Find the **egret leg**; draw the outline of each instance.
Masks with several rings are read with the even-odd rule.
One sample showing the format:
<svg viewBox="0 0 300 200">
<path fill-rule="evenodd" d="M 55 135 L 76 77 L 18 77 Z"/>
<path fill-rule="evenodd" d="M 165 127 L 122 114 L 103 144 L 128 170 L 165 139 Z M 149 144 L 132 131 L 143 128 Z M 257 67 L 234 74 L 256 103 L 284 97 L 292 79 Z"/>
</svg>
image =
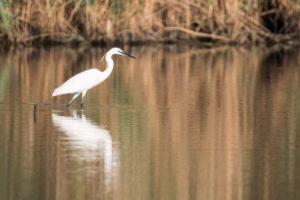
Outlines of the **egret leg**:
<svg viewBox="0 0 300 200">
<path fill-rule="evenodd" d="M 82 92 L 82 98 L 81 105 L 80 103 L 81 109 L 83 107 L 84 99 L 85 96 L 87 92 L 87 90 L 86 90 Z"/>
<path fill-rule="evenodd" d="M 70 105 L 74 99 L 78 97 L 80 94 L 81 93 L 76 93 L 73 97 L 69 102 L 67 105 L 67 106 L 71 106 Z"/>
</svg>

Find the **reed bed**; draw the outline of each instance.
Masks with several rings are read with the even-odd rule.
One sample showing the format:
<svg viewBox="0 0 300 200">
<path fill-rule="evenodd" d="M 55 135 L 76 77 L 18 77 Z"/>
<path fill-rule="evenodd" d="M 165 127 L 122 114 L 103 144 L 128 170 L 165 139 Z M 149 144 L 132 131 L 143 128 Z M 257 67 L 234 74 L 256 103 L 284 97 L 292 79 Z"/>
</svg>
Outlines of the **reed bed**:
<svg viewBox="0 0 300 200">
<path fill-rule="evenodd" d="M 300 0 L 294 0 L 194 0 L 148 0 L 144 1 L 136 0 L 123 1 L 119 0 L 5 0 L 0 2 L 0 39 L 1 43 L 18 44 L 31 44 L 35 42 L 68 43 L 100 43 L 119 42 L 123 43 L 156 42 L 171 42 L 188 41 L 210 45 L 214 43 L 235 43 L 239 44 L 270 43 L 284 42 L 299 39 L 300 27 Z"/>
</svg>

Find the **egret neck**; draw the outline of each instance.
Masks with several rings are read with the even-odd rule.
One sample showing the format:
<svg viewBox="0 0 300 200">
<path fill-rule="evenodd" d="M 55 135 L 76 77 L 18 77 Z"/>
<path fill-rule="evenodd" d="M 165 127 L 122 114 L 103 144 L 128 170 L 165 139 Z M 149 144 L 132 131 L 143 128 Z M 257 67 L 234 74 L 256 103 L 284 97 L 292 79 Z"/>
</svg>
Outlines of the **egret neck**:
<svg viewBox="0 0 300 200">
<path fill-rule="evenodd" d="M 106 55 L 105 59 L 107 63 L 106 68 L 103 72 L 102 77 L 100 77 L 104 80 L 109 77 L 109 76 L 111 73 L 113 69 L 114 63 L 111 57 L 113 56 L 111 54 L 107 54 L 109 55 Z"/>
</svg>

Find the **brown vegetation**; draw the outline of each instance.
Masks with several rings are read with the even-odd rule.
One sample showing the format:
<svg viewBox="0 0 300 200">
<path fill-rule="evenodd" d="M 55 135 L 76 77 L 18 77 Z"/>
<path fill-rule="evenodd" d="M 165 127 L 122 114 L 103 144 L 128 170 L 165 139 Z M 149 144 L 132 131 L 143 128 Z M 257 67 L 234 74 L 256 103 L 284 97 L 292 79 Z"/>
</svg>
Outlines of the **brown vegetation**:
<svg viewBox="0 0 300 200">
<path fill-rule="evenodd" d="M 126 1 L 116 0 L 18 0 L 6 0 L 0 2 L 0 12 L 1 16 L 0 37 L 1 41 L 15 44 L 22 43 L 31 43 L 35 41 L 41 41 L 65 43 L 74 42 L 84 42 L 88 43 L 114 41 L 126 43 L 131 42 L 144 42 L 149 41 L 166 42 L 174 42 L 185 40 L 207 42 L 207 44 L 214 42 L 247 44 L 260 43 L 275 43 L 299 38 L 300 26 L 299 16 L 300 10 L 299 0 L 191 0 L 186 1 L 174 0 L 147 1 L 131 0 Z"/>
</svg>

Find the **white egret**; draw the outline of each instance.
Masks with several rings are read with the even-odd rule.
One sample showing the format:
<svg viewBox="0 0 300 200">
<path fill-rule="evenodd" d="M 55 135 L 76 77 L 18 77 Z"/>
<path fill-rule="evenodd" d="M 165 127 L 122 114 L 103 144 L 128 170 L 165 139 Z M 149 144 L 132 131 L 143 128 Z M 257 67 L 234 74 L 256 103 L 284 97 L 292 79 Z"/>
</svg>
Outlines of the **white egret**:
<svg viewBox="0 0 300 200">
<path fill-rule="evenodd" d="M 120 55 L 124 55 L 128 56 L 132 58 L 136 58 L 124 52 L 119 48 L 115 48 L 110 49 L 102 58 L 101 61 L 105 58 L 107 65 L 105 71 L 101 71 L 95 68 L 86 70 L 86 71 L 81 72 L 72 77 L 65 82 L 59 87 L 55 89 L 52 95 L 53 96 L 55 96 L 65 94 L 74 94 L 73 98 L 68 102 L 67 106 L 69 106 L 75 98 L 76 98 L 81 94 L 82 96 L 81 107 L 83 106 L 84 98 L 88 90 L 99 84 L 108 78 L 111 73 L 113 69 L 114 63 L 111 57 L 115 54 Z"/>
</svg>

